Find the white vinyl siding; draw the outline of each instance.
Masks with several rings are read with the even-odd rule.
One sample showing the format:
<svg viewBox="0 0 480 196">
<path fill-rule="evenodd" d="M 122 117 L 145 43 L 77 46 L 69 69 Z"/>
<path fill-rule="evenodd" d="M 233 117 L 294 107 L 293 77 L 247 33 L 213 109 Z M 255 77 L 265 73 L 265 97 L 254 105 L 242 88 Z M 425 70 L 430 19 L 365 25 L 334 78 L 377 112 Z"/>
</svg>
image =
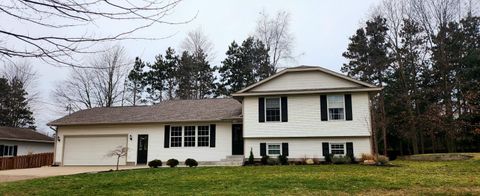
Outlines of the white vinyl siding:
<svg viewBox="0 0 480 196">
<path fill-rule="evenodd" d="M 303 72 L 290 72 L 276 78 L 252 89 L 248 92 L 263 91 L 272 91 L 289 90 L 312 89 L 318 89 L 339 88 L 360 87 L 360 85 L 356 83 L 339 78 L 335 76 L 318 71 L 305 71 Z"/>
<path fill-rule="evenodd" d="M 255 158 L 260 158 L 260 143 L 273 144 L 277 144 L 288 143 L 289 160 L 301 159 L 306 158 L 323 158 L 322 144 L 323 142 L 334 143 L 340 143 L 353 142 L 354 156 L 358 158 L 364 153 L 371 154 L 370 141 L 370 137 L 353 137 L 349 138 L 347 137 L 345 138 L 247 138 L 243 141 L 245 142 L 244 148 L 247 158 L 251 148 Z"/>
<path fill-rule="evenodd" d="M 262 123 L 258 122 L 258 97 L 245 97 L 243 100 L 244 107 L 243 112 L 244 137 L 248 138 L 261 137 L 324 137 L 347 136 L 370 136 L 370 117 L 368 93 L 364 92 L 351 93 L 352 99 L 352 116 L 354 117 L 352 121 L 339 120 L 325 121 L 320 120 L 320 94 L 296 95 L 288 95 L 288 122 L 278 123 Z"/>
<path fill-rule="evenodd" d="M 62 126 L 58 127 L 58 134 L 61 138 L 61 142 L 57 142 L 55 157 L 55 162 L 62 162 L 64 136 L 77 135 L 84 135 L 99 134 L 103 135 L 114 134 L 119 134 L 132 135 L 132 140 L 128 139 L 127 143 L 128 147 L 127 162 L 135 163 L 137 158 L 137 144 L 138 134 L 147 134 L 149 137 L 148 162 L 154 159 L 167 160 L 173 158 L 182 161 L 188 158 L 192 158 L 198 161 L 219 161 L 232 154 L 232 123 L 228 122 L 203 122 L 198 125 L 208 127 L 209 124 L 216 124 L 216 148 L 204 147 L 184 147 L 164 148 L 164 130 L 165 124 L 161 123 L 143 124 L 111 125 L 68 126 Z M 177 124 L 169 123 L 170 126 L 181 126 L 196 125 L 194 124 Z"/>
</svg>

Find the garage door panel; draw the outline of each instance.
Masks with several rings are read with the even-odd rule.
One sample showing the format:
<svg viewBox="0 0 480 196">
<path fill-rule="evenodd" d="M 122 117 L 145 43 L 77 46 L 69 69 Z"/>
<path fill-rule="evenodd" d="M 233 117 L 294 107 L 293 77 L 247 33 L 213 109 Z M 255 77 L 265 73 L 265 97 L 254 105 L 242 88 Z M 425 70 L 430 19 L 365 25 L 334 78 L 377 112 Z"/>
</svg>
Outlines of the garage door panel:
<svg viewBox="0 0 480 196">
<path fill-rule="evenodd" d="M 112 151 L 120 146 L 126 147 L 127 136 L 66 136 L 64 140 L 64 165 L 116 165 L 116 157 L 112 157 L 107 155 Z M 120 165 L 126 165 L 126 157 L 122 157 L 120 160 Z"/>
</svg>

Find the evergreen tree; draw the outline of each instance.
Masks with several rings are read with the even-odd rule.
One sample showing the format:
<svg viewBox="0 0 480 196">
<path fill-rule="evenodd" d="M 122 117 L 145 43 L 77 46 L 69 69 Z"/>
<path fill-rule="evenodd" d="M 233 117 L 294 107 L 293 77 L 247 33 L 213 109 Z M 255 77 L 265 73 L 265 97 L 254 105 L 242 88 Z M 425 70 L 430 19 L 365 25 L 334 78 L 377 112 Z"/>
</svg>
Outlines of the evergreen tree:
<svg viewBox="0 0 480 196">
<path fill-rule="evenodd" d="M 165 84 L 166 92 L 168 99 L 174 99 L 175 95 L 175 91 L 177 90 L 177 74 L 179 63 L 179 59 L 178 55 L 175 54 L 175 50 L 170 47 L 166 50 L 166 51 L 164 63 L 165 69 L 164 67 L 165 75 L 164 73 L 165 79 Z"/>
<path fill-rule="evenodd" d="M 257 40 L 253 37 L 248 37 L 240 46 L 234 41 L 230 44 L 229 49 L 226 53 L 227 57 L 222 63 L 223 64 L 219 71 L 221 77 L 219 87 L 219 94 L 228 96 L 233 93 L 242 89 L 254 83 L 273 75 L 276 71 L 273 65 L 270 64 L 268 53 L 268 49 L 261 41 Z"/>
<path fill-rule="evenodd" d="M 149 102 L 154 103 L 154 104 L 163 101 L 164 97 L 163 98 L 163 93 L 165 89 L 165 80 L 166 78 L 165 63 L 164 59 L 162 55 L 157 55 L 155 58 L 155 62 L 152 64 L 147 64 L 147 66 L 150 70 L 146 73 L 146 81 L 145 83 L 147 87 L 146 88 L 148 95 Z"/>
<path fill-rule="evenodd" d="M 180 57 L 178 69 L 176 77 L 178 82 L 178 88 L 176 92 L 177 97 L 180 99 L 195 99 L 194 94 L 196 75 L 194 74 L 195 68 L 194 57 L 188 51 L 184 51 Z"/>
<path fill-rule="evenodd" d="M 144 92 L 145 80 L 145 75 L 144 71 L 145 63 L 138 57 L 136 57 L 135 60 L 133 68 L 129 73 L 128 76 L 128 81 L 127 86 L 128 84 L 127 90 L 131 91 L 132 93 L 132 103 L 134 107 L 138 102 L 145 102 L 145 100 L 142 100 L 142 93 Z"/>
<path fill-rule="evenodd" d="M 0 126 L 17 127 L 34 127 L 34 121 L 33 114 L 28 106 L 27 93 L 24 88 L 23 83 L 19 80 L 15 78 L 9 82 L 5 78 L 0 78 L 0 113 Z"/>
<path fill-rule="evenodd" d="M 350 60 L 349 64 L 344 64 L 341 70 L 342 72 L 346 72 L 349 76 L 374 84 L 381 87 L 385 85 L 386 80 L 391 63 L 391 60 L 389 56 L 389 44 L 386 38 L 387 30 L 385 18 L 378 16 L 367 22 L 365 29 L 358 29 L 355 35 L 350 38 L 351 43 L 349 45 L 346 52 L 342 53 L 344 57 Z M 378 96 L 373 97 L 375 105 L 373 105 L 374 112 L 372 114 L 378 113 L 379 115 L 374 117 L 373 122 L 374 131 L 375 133 L 378 126 L 382 131 L 383 149 L 383 153 L 387 154 L 387 143 L 386 139 L 387 131 L 387 121 L 385 113 L 385 108 L 384 93 L 382 90 Z"/>
</svg>

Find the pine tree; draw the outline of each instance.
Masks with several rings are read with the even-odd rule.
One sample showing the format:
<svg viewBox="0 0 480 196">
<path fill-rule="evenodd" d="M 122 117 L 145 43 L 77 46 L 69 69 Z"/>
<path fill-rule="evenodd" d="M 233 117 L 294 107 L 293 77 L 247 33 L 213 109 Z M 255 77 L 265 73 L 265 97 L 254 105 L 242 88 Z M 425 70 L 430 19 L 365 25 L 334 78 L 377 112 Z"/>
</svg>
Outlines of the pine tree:
<svg viewBox="0 0 480 196">
<path fill-rule="evenodd" d="M 145 100 L 142 100 L 142 93 L 144 92 L 145 80 L 145 75 L 144 71 L 145 63 L 138 57 L 136 57 L 135 60 L 133 68 L 129 73 L 128 77 L 128 81 L 127 86 L 128 84 L 127 90 L 131 91 L 132 93 L 132 103 L 134 107 L 138 102 L 145 102 Z"/>
<path fill-rule="evenodd" d="M 346 72 L 350 76 L 376 85 L 381 87 L 385 85 L 386 80 L 391 60 L 389 56 L 389 44 L 386 39 L 387 30 L 385 18 L 378 16 L 367 22 L 365 29 L 358 29 L 355 35 L 350 38 L 351 42 L 348 47 L 346 52 L 342 53 L 344 57 L 350 60 L 350 62 L 342 67 L 341 71 Z M 373 107 L 376 111 L 371 114 L 379 113 L 378 118 L 374 118 L 373 122 L 374 122 L 373 126 L 375 131 L 377 126 L 381 128 L 383 144 L 383 154 L 387 154 L 387 121 L 385 111 L 384 91 L 381 91 L 379 95 L 374 97 L 373 103 L 377 103 Z"/>
<path fill-rule="evenodd" d="M 165 80 L 165 87 L 167 96 L 170 100 L 175 98 L 175 91 L 177 90 L 178 86 L 177 78 L 177 74 L 179 63 L 179 59 L 178 55 L 176 55 L 175 51 L 173 48 L 169 47 L 166 51 L 164 63 L 165 69 L 164 67 L 165 74 L 164 72 Z"/>
<path fill-rule="evenodd" d="M 17 127 L 29 127 L 34 128 L 34 121 L 33 114 L 28 106 L 27 93 L 24 88 L 23 83 L 19 80 L 15 78 L 9 82 L 5 78 L 0 78 L 0 110 L 0 126 Z"/>
<path fill-rule="evenodd" d="M 147 66 L 150 70 L 146 73 L 146 79 L 145 83 L 147 87 L 146 88 L 148 95 L 149 102 L 154 103 L 154 104 L 163 101 L 163 93 L 165 88 L 164 83 L 165 77 L 166 79 L 165 68 L 164 59 L 162 55 L 157 55 L 155 58 L 155 62 L 152 64 L 147 64 Z"/>
<path fill-rule="evenodd" d="M 180 57 L 178 69 L 176 77 L 178 82 L 178 88 L 176 92 L 177 97 L 180 99 L 192 99 L 196 98 L 194 96 L 195 82 L 197 79 L 195 74 L 194 73 L 195 69 L 194 58 L 188 51 L 184 51 Z"/>
<path fill-rule="evenodd" d="M 227 58 L 222 62 L 223 66 L 218 69 L 221 77 L 219 87 L 219 94 L 228 96 L 233 93 L 242 89 L 254 83 L 273 75 L 276 71 L 273 65 L 270 64 L 268 53 L 268 49 L 261 41 L 257 40 L 253 37 L 249 37 L 239 46 L 234 40 L 229 47 L 229 50 L 226 52 Z"/>
</svg>

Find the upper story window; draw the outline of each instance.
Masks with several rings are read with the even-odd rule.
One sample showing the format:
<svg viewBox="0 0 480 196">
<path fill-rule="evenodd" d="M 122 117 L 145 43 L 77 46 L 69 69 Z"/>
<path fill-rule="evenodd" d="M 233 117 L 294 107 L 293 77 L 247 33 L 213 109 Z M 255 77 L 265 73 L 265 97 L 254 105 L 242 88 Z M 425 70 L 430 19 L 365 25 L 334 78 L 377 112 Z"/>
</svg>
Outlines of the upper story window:
<svg viewBox="0 0 480 196">
<path fill-rule="evenodd" d="M 266 97 L 265 102 L 266 122 L 279 122 L 280 120 L 280 116 L 281 112 L 280 107 L 280 98 L 267 98 Z"/>
<path fill-rule="evenodd" d="M 344 120 L 344 106 L 344 96 L 340 95 L 329 95 L 328 97 L 327 95 L 328 108 L 328 112 L 329 120 Z"/>
<path fill-rule="evenodd" d="M 195 147 L 196 140 L 195 127 L 196 126 L 185 126 L 184 129 L 184 147 Z"/>
<path fill-rule="evenodd" d="M 171 129 L 171 134 L 170 138 L 171 142 L 170 141 L 171 147 L 181 147 L 182 145 L 182 126 L 172 126 Z"/>
<path fill-rule="evenodd" d="M 330 146 L 330 154 L 337 155 L 345 155 L 345 144 L 343 143 L 331 143 Z"/>
</svg>

